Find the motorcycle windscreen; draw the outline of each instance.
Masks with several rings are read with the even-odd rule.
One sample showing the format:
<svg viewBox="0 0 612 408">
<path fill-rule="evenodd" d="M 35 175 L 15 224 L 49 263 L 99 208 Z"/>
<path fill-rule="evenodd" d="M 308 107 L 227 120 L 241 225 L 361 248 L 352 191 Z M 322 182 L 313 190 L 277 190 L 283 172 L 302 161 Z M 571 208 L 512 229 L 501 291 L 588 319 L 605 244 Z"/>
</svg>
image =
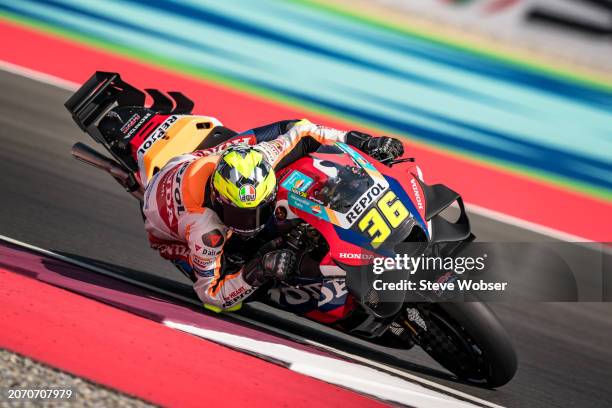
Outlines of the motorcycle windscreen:
<svg viewBox="0 0 612 408">
<path fill-rule="evenodd" d="M 373 166 L 369 157 L 344 144 L 338 143 L 334 145 L 323 145 L 312 155 L 314 167 L 325 175 L 323 184 L 313 189 L 313 198 L 326 209 L 320 210 L 314 215 L 336 225 L 341 239 L 365 250 L 385 256 L 393 256 L 395 244 L 405 240 L 413 230 L 415 219 L 412 212 L 413 206 L 408 204 L 410 199 L 399 183 L 394 179 L 386 176 Z"/>
</svg>

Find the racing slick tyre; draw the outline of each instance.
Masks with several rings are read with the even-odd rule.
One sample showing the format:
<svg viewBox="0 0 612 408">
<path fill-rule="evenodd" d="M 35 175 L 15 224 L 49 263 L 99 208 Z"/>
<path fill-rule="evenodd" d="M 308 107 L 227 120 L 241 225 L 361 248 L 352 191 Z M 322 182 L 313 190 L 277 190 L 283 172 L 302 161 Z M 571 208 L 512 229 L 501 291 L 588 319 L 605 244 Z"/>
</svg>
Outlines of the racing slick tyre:
<svg viewBox="0 0 612 408">
<path fill-rule="evenodd" d="M 485 387 L 492 388 L 502 386 L 511 380 L 517 371 L 517 356 L 507 333 L 491 309 L 485 303 L 469 302 L 463 303 L 441 303 L 429 304 L 422 313 L 427 325 L 427 330 L 420 333 L 419 338 L 419 345 L 435 360 L 462 380 Z"/>
</svg>

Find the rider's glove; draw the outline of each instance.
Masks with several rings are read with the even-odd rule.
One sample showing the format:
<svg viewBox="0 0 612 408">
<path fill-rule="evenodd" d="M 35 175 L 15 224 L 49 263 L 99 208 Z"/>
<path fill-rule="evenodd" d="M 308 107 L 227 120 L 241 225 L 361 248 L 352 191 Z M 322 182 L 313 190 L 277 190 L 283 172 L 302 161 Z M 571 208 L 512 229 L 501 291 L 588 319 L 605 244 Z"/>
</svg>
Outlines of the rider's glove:
<svg viewBox="0 0 612 408">
<path fill-rule="evenodd" d="M 375 159 L 384 163 L 394 160 L 403 155 L 404 151 L 402 143 L 397 139 L 384 136 L 379 137 L 374 137 L 368 140 L 363 147 L 363 151 L 371 156 Z"/>
<path fill-rule="evenodd" d="M 384 163 L 391 161 L 403 155 L 404 151 L 402 143 L 397 139 L 384 136 L 380 137 L 373 137 L 370 135 L 357 131 L 351 131 L 347 133 L 346 138 L 347 143 L 358 148 L 371 156 L 375 159 Z"/>
<path fill-rule="evenodd" d="M 286 281 L 296 272 L 297 266 L 297 259 L 295 253 L 290 250 L 278 250 L 267 253 L 260 258 L 255 258 L 245 265 L 243 272 L 244 279 L 249 285 L 257 287 L 271 279 L 277 281 Z"/>
</svg>

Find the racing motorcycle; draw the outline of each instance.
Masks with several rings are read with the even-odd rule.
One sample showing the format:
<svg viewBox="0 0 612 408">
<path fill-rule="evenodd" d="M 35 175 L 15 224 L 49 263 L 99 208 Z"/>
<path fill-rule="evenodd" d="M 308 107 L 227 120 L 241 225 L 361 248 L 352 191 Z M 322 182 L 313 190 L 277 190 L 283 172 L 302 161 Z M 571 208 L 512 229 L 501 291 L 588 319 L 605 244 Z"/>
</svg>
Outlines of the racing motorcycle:
<svg viewBox="0 0 612 408">
<path fill-rule="evenodd" d="M 485 387 L 497 387 L 505 384 L 514 376 L 517 366 L 516 354 L 505 330 L 488 306 L 479 302 L 436 302 L 426 297 L 415 299 L 404 292 L 374 290 L 370 265 L 374 258 L 393 256 L 400 243 L 416 243 L 421 252 L 438 245 L 454 247 L 474 239 L 462 199 L 456 192 L 441 184 L 427 185 L 413 159 L 403 158 L 383 163 L 344 143 L 321 146 L 317 151 L 289 165 L 277 173 L 279 187 L 274 215 L 260 236 L 246 243 L 230 238 L 225 250 L 227 263 L 239 267 L 252 257 L 279 248 L 292 248 L 300 257 L 299 270 L 291 281 L 260 288 L 252 298 L 297 314 L 373 343 L 408 350 L 417 344 L 443 366 L 462 380 Z M 154 89 L 144 89 L 154 102 L 145 108 L 145 93 L 123 81 L 118 73 L 97 72 L 64 104 L 79 127 L 104 147 L 112 157 L 105 156 L 83 143 L 76 143 L 71 151 L 74 157 L 107 172 L 142 204 L 144 191 L 141 180 L 150 178 L 175 156 L 199 150 L 215 153 L 234 143 L 254 143 L 249 137 L 222 126 L 212 118 L 190 115 L 195 103 L 180 92 L 163 93 Z M 450 222 L 440 214 L 454 202 L 461 212 L 456 221 Z M 388 277 L 383 274 L 376 279 L 398 279 L 397 273 Z M 118 118 L 109 125 L 103 119 L 114 115 Z M 170 126 L 181 117 L 182 127 Z"/>
</svg>

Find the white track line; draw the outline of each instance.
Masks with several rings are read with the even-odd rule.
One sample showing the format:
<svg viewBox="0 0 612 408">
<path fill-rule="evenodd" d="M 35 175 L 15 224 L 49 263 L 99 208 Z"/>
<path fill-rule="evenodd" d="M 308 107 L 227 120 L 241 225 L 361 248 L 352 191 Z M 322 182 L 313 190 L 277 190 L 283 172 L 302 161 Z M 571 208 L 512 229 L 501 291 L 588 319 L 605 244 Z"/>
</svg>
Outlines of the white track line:
<svg viewBox="0 0 612 408">
<path fill-rule="evenodd" d="M 481 216 L 503 223 L 525 229 L 531 230 L 538 233 L 558 240 L 572 242 L 594 242 L 591 240 L 581 237 L 525 220 L 473 204 L 466 203 L 466 207 L 472 212 Z M 80 85 L 74 82 L 63 79 L 46 73 L 21 66 L 0 59 L 0 69 L 7 72 L 70 91 L 74 91 L 78 89 Z"/>
<path fill-rule="evenodd" d="M 59 77 L 18 65 L 0 59 L 0 70 L 24 77 L 63 89 L 71 91 L 76 91 L 80 86 L 78 83 L 66 80 Z"/>
<path fill-rule="evenodd" d="M 503 213 L 473 204 L 465 203 L 466 210 L 474 214 L 523 229 L 532 231 L 537 233 L 557 240 L 570 242 L 579 244 L 586 243 L 593 243 L 594 241 L 572 234 L 561 231 L 535 223 L 516 217 Z"/>
<path fill-rule="evenodd" d="M 231 318 L 283 336 L 299 343 L 309 345 L 314 347 L 385 372 L 421 385 L 425 387 L 484 407 L 503 408 L 502 406 L 423 378 L 418 376 L 357 355 L 352 354 L 326 345 L 294 334 L 279 328 L 262 323 L 234 313 L 223 313 L 224 317 Z M 65 256 L 0 234 L 0 239 L 10 243 L 83 268 L 141 287 L 196 306 L 201 306 L 199 302 L 191 298 L 182 296 L 149 284 L 129 278 L 121 274 Z M 203 308 L 202 313 L 207 313 Z"/>
<path fill-rule="evenodd" d="M 216 343 L 258 356 L 265 359 L 271 359 L 285 363 L 290 370 L 333 384 L 375 397 L 385 401 L 398 403 L 413 407 L 426 408 L 472 408 L 476 405 L 425 387 L 412 381 L 408 381 L 386 372 L 358 363 L 344 359 L 319 354 L 286 345 L 213 330 L 206 329 L 186 324 L 165 320 L 163 324 L 174 329 L 183 331 Z"/>
</svg>

